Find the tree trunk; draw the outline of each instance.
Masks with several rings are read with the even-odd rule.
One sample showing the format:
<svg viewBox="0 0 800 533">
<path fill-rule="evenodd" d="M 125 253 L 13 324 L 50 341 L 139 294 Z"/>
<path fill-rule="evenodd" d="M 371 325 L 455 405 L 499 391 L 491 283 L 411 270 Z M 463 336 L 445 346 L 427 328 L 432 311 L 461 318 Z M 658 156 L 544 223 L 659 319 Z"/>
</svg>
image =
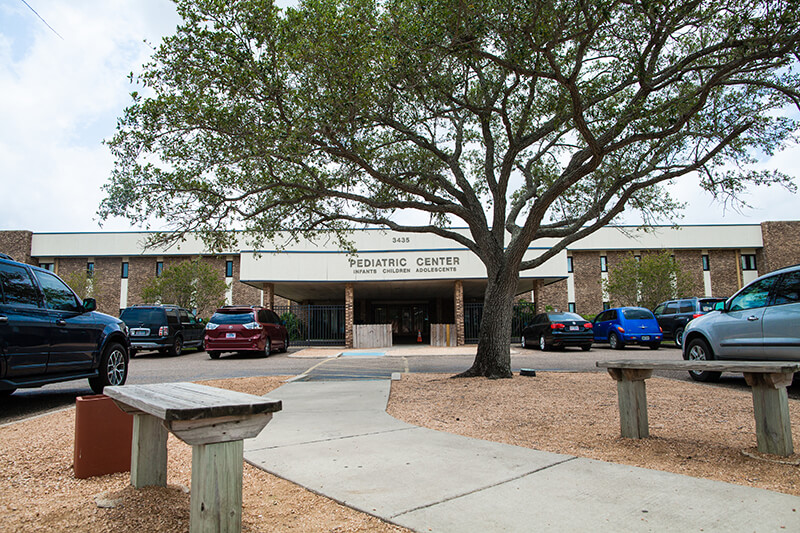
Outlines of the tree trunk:
<svg viewBox="0 0 800 533">
<path fill-rule="evenodd" d="M 485 295 L 479 335 L 478 347 L 476 357 L 470 369 L 454 377 L 474 377 L 481 376 L 493 379 L 512 377 L 510 358 L 510 344 L 512 328 L 513 306 L 513 298 L 517 290 L 519 274 L 517 269 L 500 268 L 496 274 L 489 276 Z"/>
</svg>

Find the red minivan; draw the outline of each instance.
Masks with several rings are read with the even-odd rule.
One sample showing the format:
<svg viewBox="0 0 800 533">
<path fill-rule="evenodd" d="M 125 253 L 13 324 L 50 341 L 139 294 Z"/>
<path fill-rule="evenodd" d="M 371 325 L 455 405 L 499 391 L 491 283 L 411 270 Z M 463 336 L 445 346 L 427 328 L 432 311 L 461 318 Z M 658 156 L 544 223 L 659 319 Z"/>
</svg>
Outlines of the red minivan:
<svg viewBox="0 0 800 533">
<path fill-rule="evenodd" d="M 276 350 L 280 352 L 286 352 L 289 345 L 288 333 L 277 314 L 271 310 L 260 307 L 232 306 L 225 306 L 217 310 L 208 322 L 205 329 L 205 348 L 211 359 L 218 359 L 222 352 L 239 352 L 244 351 L 257 352 L 266 357 Z"/>
</svg>

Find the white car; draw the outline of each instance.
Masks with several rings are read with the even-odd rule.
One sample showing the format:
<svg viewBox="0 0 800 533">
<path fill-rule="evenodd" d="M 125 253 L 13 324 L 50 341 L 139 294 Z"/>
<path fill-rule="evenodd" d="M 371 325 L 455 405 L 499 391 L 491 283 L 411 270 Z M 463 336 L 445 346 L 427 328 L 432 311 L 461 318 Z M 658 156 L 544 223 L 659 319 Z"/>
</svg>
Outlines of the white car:
<svg viewBox="0 0 800 533">
<path fill-rule="evenodd" d="M 761 360 L 800 361 L 800 264 L 774 271 L 758 278 L 740 290 L 726 301 L 717 304 L 715 310 L 692 320 L 686 327 L 684 335 L 683 358 L 694 360 Z M 719 379 L 720 372 L 696 372 L 690 372 L 691 377 L 699 382 Z"/>
</svg>

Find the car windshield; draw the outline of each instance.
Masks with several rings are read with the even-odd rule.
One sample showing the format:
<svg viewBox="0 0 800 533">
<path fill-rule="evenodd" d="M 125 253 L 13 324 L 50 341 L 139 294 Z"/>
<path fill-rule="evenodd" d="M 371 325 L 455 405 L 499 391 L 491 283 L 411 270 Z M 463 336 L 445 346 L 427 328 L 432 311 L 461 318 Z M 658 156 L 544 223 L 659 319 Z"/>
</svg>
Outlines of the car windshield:
<svg viewBox="0 0 800 533">
<path fill-rule="evenodd" d="M 623 310 L 623 314 L 626 319 L 637 320 L 652 319 L 653 315 L 649 311 L 642 309 L 627 309 Z"/>
<path fill-rule="evenodd" d="M 585 321 L 585 319 L 579 315 L 574 313 L 568 313 L 551 313 L 548 315 L 551 321 Z"/>
<path fill-rule="evenodd" d="M 163 310 L 151 308 L 130 308 L 123 310 L 120 317 L 123 321 L 130 322 L 155 323 L 162 322 L 164 318 Z"/>
<path fill-rule="evenodd" d="M 256 321 L 255 320 L 253 313 L 249 311 L 248 312 L 232 313 L 215 313 L 211 318 L 209 322 L 219 324 L 245 324 Z"/>
<path fill-rule="evenodd" d="M 699 300 L 700 311 L 706 313 L 714 310 L 717 303 L 725 300 L 719 299 L 708 299 L 706 300 Z"/>
</svg>

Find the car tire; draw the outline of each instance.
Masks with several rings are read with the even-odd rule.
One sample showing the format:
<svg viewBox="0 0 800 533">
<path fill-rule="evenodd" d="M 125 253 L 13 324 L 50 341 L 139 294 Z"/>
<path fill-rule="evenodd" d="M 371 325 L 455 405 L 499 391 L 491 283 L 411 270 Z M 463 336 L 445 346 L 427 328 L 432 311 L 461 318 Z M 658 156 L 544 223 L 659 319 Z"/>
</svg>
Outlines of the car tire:
<svg viewBox="0 0 800 533">
<path fill-rule="evenodd" d="M 620 350 L 624 349 L 625 345 L 616 333 L 612 332 L 609 336 L 609 344 L 611 349 Z"/>
<path fill-rule="evenodd" d="M 691 340 L 684 351 L 684 358 L 688 360 L 704 360 L 709 361 L 714 360 L 714 356 L 707 342 L 703 339 L 698 337 Z M 714 382 L 719 380 L 722 372 L 706 371 L 689 371 L 690 376 L 693 380 L 701 382 Z"/>
<path fill-rule="evenodd" d="M 682 348 L 682 345 L 684 330 L 683 328 L 678 328 L 674 333 L 674 342 L 677 347 Z"/>
<path fill-rule="evenodd" d="M 101 394 L 106 386 L 116 386 L 123 385 L 127 379 L 128 367 L 128 355 L 122 345 L 113 341 L 106 348 L 101 357 L 98 377 L 89 378 L 89 385 L 96 394 Z"/>
<path fill-rule="evenodd" d="M 592 346 L 591 344 L 584 344 L 586 345 L 581 345 L 581 349 L 584 351 L 590 351 Z"/>
<path fill-rule="evenodd" d="M 522 348 L 528 348 L 528 344 L 525 336 L 524 333 L 521 337 L 521 339 L 520 343 Z"/>
<path fill-rule="evenodd" d="M 215 359 L 215 360 L 220 358 L 221 352 L 219 351 L 208 351 L 207 353 L 211 359 Z"/>
<path fill-rule="evenodd" d="M 265 347 L 262 356 L 264 357 L 268 357 L 272 352 L 272 348 L 271 339 L 268 337 L 265 342 Z"/>
<path fill-rule="evenodd" d="M 657 343 L 652 343 L 647 346 L 652 350 L 658 350 L 660 347 L 660 342 L 655 342 Z"/>
<path fill-rule="evenodd" d="M 201 341 L 197 348 L 198 351 L 205 351 L 205 347 L 204 340 L 201 340 Z"/>
<path fill-rule="evenodd" d="M 541 334 L 539 338 L 539 347 L 541 351 L 546 351 L 550 349 L 550 345 L 547 344 L 546 339 L 544 334 Z"/>
<path fill-rule="evenodd" d="M 181 336 L 176 336 L 174 340 L 172 345 L 169 350 L 169 356 L 179 356 L 182 354 L 183 346 L 183 340 Z"/>
<path fill-rule="evenodd" d="M 279 351 L 279 353 L 286 353 L 288 350 L 289 344 L 289 340 L 288 336 L 284 338 L 283 346 Z"/>
</svg>

